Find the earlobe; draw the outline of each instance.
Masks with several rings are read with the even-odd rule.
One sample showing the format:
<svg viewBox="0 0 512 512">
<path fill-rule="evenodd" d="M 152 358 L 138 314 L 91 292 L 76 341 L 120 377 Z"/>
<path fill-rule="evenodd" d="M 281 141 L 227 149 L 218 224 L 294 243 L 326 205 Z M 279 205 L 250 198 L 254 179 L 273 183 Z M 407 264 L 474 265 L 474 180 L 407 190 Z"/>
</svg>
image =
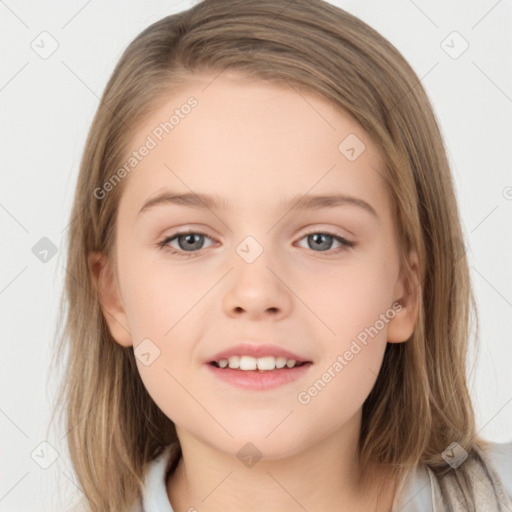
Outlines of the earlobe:
<svg viewBox="0 0 512 512">
<path fill-rule="evenodd" d="M 125 347 L 133 345 L 126 314 L 119 292 L 116 280 L 110 264 L 102 253 L 96 252 L 91 252 L 88 257 L 88 263 L 90 272 L 97 291 L 97 295 L 103 315 L 108 326 L 109 331 L 114 340 L 119 344 Z"/>
<path fill-rule="evenodd" d="M 387 341 L 391 343 L 399 343 L 407 341 L 413 333 L 419 314 L 421 292 L 420 273 L 417 253 L 413 251 L 409 255 L 409 265 L 412 272 L 407 276 L 401 276 L 397 283 L 394 302 L 400 304 L 400 309 L 396 308 L 397 311 L 394 317 L 388 324 Z"/>
</svg>

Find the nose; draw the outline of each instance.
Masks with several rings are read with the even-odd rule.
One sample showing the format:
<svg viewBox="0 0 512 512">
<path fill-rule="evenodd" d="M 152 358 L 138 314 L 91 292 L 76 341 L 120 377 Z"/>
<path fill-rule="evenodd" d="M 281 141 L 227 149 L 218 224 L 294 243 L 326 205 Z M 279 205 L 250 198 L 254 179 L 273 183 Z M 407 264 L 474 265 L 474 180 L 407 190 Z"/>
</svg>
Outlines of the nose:
<svg viewBox="0 0 512 512">
<path fill-rule="evenodd" d="M 233 270 L 229 275 L 229 284 L 223 299 L 223 307 L 227 315 L 234 317 L 244 316 L 248 319 L 255 320 L 261 320 L 266 318 L 281 319 L 289 315 L 293 306 L 292 293 L 286 282 L 286 277 L 277 265 L 272 265 L 264 252 L 256 261 L 249 263 L 242 260 L 236 261 Z"/>
</svg>

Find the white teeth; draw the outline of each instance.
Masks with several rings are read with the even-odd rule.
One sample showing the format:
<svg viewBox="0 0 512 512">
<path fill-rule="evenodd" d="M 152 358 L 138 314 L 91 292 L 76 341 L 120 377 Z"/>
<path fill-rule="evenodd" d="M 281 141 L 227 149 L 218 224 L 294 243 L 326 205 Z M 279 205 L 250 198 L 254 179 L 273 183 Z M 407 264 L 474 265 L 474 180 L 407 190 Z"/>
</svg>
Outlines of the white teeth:
<svg viewBox="0 0 512 512">
<path fill-rule="evenodd" d="M 297 360 L 289 359 L 282 357 L 266 356 L 264 357 L 256 358 L 249 356 L 230 356 L 229 359 L 222 359 L 218 361 L 218 365 L 220 368 L 224 368 L 228 367 L 232 369 L 247 370 L 265 370 L 267 371 L 276 369 L 280 369 L 285 367 L 292 368 L 297 364 Z"/>
<path fill-rule="evenodd" d="M 264 357 L 256 359 L 257 366 L 259 370 L 273 370 L 275 367 L 275 358 L 271 356 L 267 356 L 269 357 Z"/>
<path fill-rule="evenodd" d="M 239 356 L 232 356 L 230 357 L 229 358 L 229 367 L 232 368 L 239 368 L 240 358 Z"/>
<path fill-rule="evenodd" d="M 257 367 L 257 361 L 255 358 L 248 356 L 241 356 L 240 360 L 239 367 L 242 370 L 255 370 Z"/>
<path fill-rule="evenodd" d="M 277 357 L 275 361 L 275 365 L 277 369 L 282 368 L 286 365 L 286 361 L 287 361 L 285 357 Z"/>
</svg>

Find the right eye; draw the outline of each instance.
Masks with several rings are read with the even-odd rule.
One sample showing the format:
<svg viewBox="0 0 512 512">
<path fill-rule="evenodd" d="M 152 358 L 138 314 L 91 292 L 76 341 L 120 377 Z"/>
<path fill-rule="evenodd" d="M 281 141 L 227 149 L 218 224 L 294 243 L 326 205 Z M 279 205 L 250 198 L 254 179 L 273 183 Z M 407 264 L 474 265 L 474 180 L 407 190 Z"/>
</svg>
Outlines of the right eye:
<svg viewBox="0 0 512 512">
<path fill-rule="evenodd" d="M 158 246 L 163 249 L 170 251 L 171 254 L 175 254 L 179 256 L 188 257 L 192 256 L 196 252 L 201 249 L 205 238 L 212 240 L 209 236 L 204 233 L 190 230 L 188 231 L 177 232 L 167 237 L 158 243 Z M 168 244 L 175 241 L 179 244 L 177 248 Z"/>
</svg>

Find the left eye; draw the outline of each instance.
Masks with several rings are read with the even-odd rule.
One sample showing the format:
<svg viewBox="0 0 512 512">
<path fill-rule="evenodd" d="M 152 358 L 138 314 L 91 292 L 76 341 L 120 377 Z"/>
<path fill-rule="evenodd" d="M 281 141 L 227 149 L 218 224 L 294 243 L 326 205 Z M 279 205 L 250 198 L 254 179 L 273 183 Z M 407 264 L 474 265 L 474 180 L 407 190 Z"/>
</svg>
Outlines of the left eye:
<svg viewBox="0 0 512 512">
<path fill-rule="evenodd" d="M 157 244 L 159 247 L 168 249 L 171 253 L 179 256 L 190 257 L 201 249 L 205 239 L 213 239 L 204 233 L 190 231 L 188 232 L 179 232 L 167 237 Z M 333 233 L 316 231 L 305 235 L 299 240 L 307 239 L 308 248 L 320 249 L 314 252 L 329 252 L 327 251 L 339 252 L 355 246 L 355 242 L 349 241 Z M 334 249 L 331 247 L 334 242 L 338 242 L 340 246 Z M 178 242 L 178 247 L 170 245 L 171 242 Z"/>
<path fill-rule="evenodd" d="M 324 252 L 332 250 L 331 246 L 333 242 L 338 242 L 341 246 L 334 250 L 334 252 L 341 251 L 351 247 L 355 246 L 355 243 L 349 241 L 344 238 L 328 232 L 313 232 L 304 236 L 301 240 L 305 238 L 307 239 L 308 246 L 317 248 L 321 249 L 320 252 Z"/>
</svg>

